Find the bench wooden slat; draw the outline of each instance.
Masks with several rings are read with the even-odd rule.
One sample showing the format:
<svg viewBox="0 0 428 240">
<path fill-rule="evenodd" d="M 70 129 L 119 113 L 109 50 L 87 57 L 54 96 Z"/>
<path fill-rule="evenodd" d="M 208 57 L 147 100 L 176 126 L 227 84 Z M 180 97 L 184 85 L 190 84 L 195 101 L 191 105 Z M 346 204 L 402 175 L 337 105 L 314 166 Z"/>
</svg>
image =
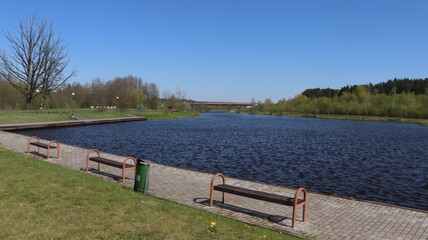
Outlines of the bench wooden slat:
<svg viewBox="0 0 428 240">
<path fill-rule="evenodd" d="M 123 167 L 123 163 L 119 162 L 104 158 L 100 157 L 90 157 L 89 160 L 100 163 L 108 165 L 114 167 L 118 168 L 122 168 Z M 125 164 L 125 167 L 128 168 L 134 167 L 134 165 L 129 164 Z"/>
<path fill-rule="evenodd" d="M 58 146 L 49 145 L 44 143 L 38 142 L 31 142 L 30 144 L 35 146 L 40 147 L 47 149 L 47 148 L 56 149 L 57 147 Z"/>
<path fill-rule="evenodd" d="M 275 203 L 282 204 L 290 206 L 293 206 L 294 202 L 294 198 L 289 198 L 284 196 L 253 190 L 243 188 L 235 186 L 224 184 L 219 184 L 221 185 L 216 185 L 214 186 L 214 190 L 220 191 L 237 195 L 251 198 L 270 202 Z M 298 198 L 298 203 L 300 203 L 304 201 Z"/>
</svg>

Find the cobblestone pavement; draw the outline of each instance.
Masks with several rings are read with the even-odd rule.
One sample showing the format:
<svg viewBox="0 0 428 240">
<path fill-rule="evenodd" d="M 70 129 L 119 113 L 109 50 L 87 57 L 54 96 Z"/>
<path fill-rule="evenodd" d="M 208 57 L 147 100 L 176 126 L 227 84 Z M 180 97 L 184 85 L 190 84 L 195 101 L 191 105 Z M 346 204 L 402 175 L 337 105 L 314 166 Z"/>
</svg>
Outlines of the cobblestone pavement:
<svg viewBox="0 0 428 240">
<path fill-rule="evenodd" d="M 208 204 L 210 182 L 212 174 L 198 172 L 157 164 L 152 164 L 150 172 L 150 186 L 149 193 L 157 197 L 229 217 L 249 223 L 279 230 L 299 236 L 315 237 L 317 239 L 395 239 L 424 240 L 428 239 L 428 212 L 347 199 L 309 192 L 308 203 L 307 222 L 301 222 L 301 207 L 299 211 L 297 225 L 293 230 L 291 226 L 292 207 L 275 204 L 228 194 L 226 204 L 217 203 L 215 207 L 210 208 Z M 61 159 L 53 158 L 47 160 L 41 157 L 39 159 L 84 173 L 85 161 L 87 149 L 69 145 L 61 144 Z M 237 179 L 227 178 L 228 184 L 294 197 L 295 189 L 291 189 Z M 8 132 L 0 131 L 0 147 L 23 153 L 27 150 L 27 141 L 28 137 Z M 101 166 L 102 173 L 93 170 L 89 173 L 119 183 L 122 170 L 105 166 Z M 133 187 L 133 171 L 128 171 L 124 186 Z M 102 156 L 120 161 L 125 157 L 103 153 Z M 216 201 L 221 199 L 221 193 L 217 192 L 215 196 Z M 34 156 L 35 147 L 33 146 L 29 153 Z M 96 168 L 96 163 L 90 162 L 90 168 Z M 52 156 L 56 156 L 57 152 L 53 151 Z M 43 148 L 40 153 L 45 153 Z"/>
</svg>

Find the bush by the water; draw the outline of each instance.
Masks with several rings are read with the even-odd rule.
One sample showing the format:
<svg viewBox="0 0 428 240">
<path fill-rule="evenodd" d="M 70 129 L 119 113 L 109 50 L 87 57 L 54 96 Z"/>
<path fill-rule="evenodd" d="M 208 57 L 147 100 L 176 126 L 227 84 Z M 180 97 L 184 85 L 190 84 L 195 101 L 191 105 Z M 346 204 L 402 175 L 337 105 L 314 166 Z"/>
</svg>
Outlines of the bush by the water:
<svg viewBox="0 0 428 240">
<path fill-rule="evenodd" d="M 254 111 L 261 112 L 267 112 L 272 114 L 293 113 L 318 114 L 349 115 L 382 116 L 388 117 L 411 118 L 428 118 L 428 97 L 427 90 L 420 90 L 425 87 L 428 89 L 428 79 L 423 80 L 410 80 L 402 81 L 396 80 L 374 85 L 365 85 L 346 87 L 339 90 L 329 89 L 307 89 L 301 94 L 289 100 L 283 99 L 274 104 L 269 98 L 264 103 L 260 103 L 255 106 Z M 402 90 L 408 89 L 408 92 Z M 401 86 L 400 88 L 393 86 Z M 388 89 L 395 89 L 394 91 Z"/>
</svg>

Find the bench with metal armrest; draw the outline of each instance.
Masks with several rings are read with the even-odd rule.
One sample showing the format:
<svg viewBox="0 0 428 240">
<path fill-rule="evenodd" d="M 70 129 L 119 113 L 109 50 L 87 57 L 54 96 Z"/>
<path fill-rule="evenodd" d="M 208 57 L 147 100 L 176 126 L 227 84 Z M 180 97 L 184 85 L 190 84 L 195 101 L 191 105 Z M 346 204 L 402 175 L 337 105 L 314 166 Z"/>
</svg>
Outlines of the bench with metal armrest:
<svg viewBox="0 0 428 240">
<path fill-rule="evenodd" d="M 89 161 L 97 162 L 98 164 L 98 171 L 100 171 L 100 165 L 103 164 L 113 167 L 122 169 L 122 182 L 124 182 L 125 176 L 125 170 L 130 170 L 134 169 L 134 173 L 135 175 L 136 165 L 136 159 L 132 157 L 128 157 L 126 158 L 121 162 L 115 161 L 110 159 L 102 158 L 101 155 L 100 151 L 99 151 L 95 149 L 90 149 L 92 150 L 88 150 L 86 160 L 86 172 L 90 171 L 89 170 Z M 91 152 L 96 152 L 98 156 L 94 157 L 90 157 Z M 128 159 L 133 161 L 133 165 L 127 163 Z"/>
<path fill-rule="evenodd" d="M 211 183 L 210 196 L 210 207 L 214 206 L 213 205 L 214 191 L 218 191 L 222 192 L 222 203 L 225 203 L 226 198 L 225 193 L 228 193 L 241 196 L 260 200 L 289 206 L 293 206 L 293 210 L 292 227 L 295 227 L 296 224 L 297 210 L 298 207 L 303 206 L 303 222 L 307 221 L 306 220 L 307 195 L 307 191 L 303 188 L 298 188 L 293 199 L 285 196 L 253 190 L 226 184 L 226 177 L 222 174 L 216 174 L 212 179 Z M 214 180 L 220 176 L 223 180 L 223 184 L 214 185 Z M 303 199 L 299 199 L 299 193 L 303 191 L 304 197 Z"/>
</svg>

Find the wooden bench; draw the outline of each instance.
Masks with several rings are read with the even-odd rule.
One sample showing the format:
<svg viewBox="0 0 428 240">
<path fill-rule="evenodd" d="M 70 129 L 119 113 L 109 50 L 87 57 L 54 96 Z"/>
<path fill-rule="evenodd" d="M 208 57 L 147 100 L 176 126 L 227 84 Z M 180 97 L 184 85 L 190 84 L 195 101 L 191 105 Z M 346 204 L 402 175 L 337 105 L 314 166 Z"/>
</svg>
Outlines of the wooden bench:
<svg viewBox="0 0 428 240">
<path fill-rule="evenodd" d="M 294 228 L 296 224 L 297 208 L 303 205 L 303 222 L 307 221 L 306 220 L 307 193 L 307 191 L 303 188 L 299 188 L 296 192 L 294 198 L 289 198 L 284 196 L 243 188 L 226 184 L 226 177 L 222 174 L 216 174 L 212 179 L 211 183 L 210 196 L 210 207 L 214 206 L 213 205 L 214 191 L 218 191 L 222 192 L 222 203 L 225 203 L 226 200 L 225 193 L 228 193 L 241 196 L 260 200 L 275 203 L 289 206 L 293 206 L 293 210 L 292 227 Z M 220 176 L 223 180 L 223 184 L 214 185 L 215 179 Z M 299 199 L 300 192 L 304 192 L 304 199 Z"/>
<path fill-rule="evenodd" d="M 98 171 L 100 171 L 100 164 L 104 164 L 113 167 L 122 169 L 122 182 L 124 182 L 125 176 L 125 170 L 130 170 L 134 169 L 134 174 L 135 176 L 136 166 L 136 159 L 132 157 L 128 157 L 123 160 L 123 162 L 120 162 L 104 158 L 101 157 L 101 152 L 95 149 L 92 149 L 87 152 L 86 163 L 86 172 L 90 171 L 89 170 L 89 161 L 97 162 L 98 164 Z M 90 157 L 91 152 L 95 152 L 97 153 L 97 157 Z M 129 160 L 133 160 L 134 164 L 129 164 L 125 163 Z"/>
<path fill-rule="evenodd" d="M 42 143 L 38 137 L 34 136 L 33 136 L 28 139 L 27 153 L 29 154 L 30 152 L 30 145 L 37 146 L 38 150 L 38 153 L 40 153 L 40 148 L 48 149 L 47 150 L 47 159 L 51 158 L 50 157 L 50 150 L 52 149 L 56 149 L 57 151 L 57 157 L 59 160 L 60 156 L 60 145 L 57 141 L 53 140 L 47 143 Z M 33 138 L 35 140 L 37 140 L 37 142 L 33 141 L 32 143 Z M 54 145 L 51 144 L 56 144 L 56 146 Z"/>
</svg>

